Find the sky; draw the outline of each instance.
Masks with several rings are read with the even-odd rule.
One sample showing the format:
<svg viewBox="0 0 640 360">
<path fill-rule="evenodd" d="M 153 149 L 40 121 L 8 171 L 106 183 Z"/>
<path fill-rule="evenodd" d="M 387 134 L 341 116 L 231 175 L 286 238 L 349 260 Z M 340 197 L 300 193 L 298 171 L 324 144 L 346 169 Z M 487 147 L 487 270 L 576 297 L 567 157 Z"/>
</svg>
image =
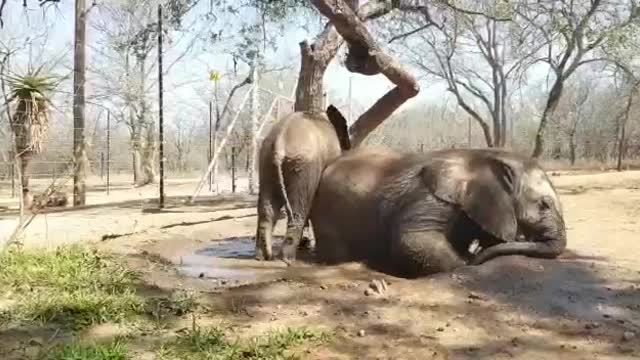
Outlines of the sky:
<svg viewBox="0 0 640 360">
<path fill-rule="evenodd" d="M 6 43 L 9 38 L 24 38 L 25 34 L 47 33 L 46 42 L 43 37 L 34 44 L 47 44 L 41 49 L 37 45 L 32 48 L 31 54 L 34 64 L 42 60 L 57 63 L 59 72 L 69 74 L 73 63 L 74 8 L 72 0 L 65 0 L 56 6 L 49 7 L 43 11 L 36 0 L 30 0 L 28 9 L 23 9 L 18 0 L 8 3 L 4 18 L 5 22 L 4 29 L 0 30 L 0 39 Z M 230 57 L 219 47 L 212 49 L 196 49 L 173 66 L 164 79 L 165 97 L 165 114 L 169 119 L 181 116 L 201 116 L 206 110 L 207 94 L 214 87 L 208 79 L 210 69 L 225 71 L 231 62 Z M 352 100 L 355 117 L 370 106 L 393 86 L 383 75 L 365 76 L 348 72 L 345 67 L 341 65 L 336 56 L 325 73 L 325 90 L 330 94 L 329 101 L 343 108 L 348 97 L 350 77 L 352 82 Z M 304 40 L 312 41 L 320 29 L 320 23 L 308 31 L 296 24 L 288 25 L 279 38 L 276 51 L 269 51 L 267 58 L 273 64 L 290 64 L 297 71 L 300 62 L 299 43 Z M 443 96 L 445 89 L 442 83 L 427 82 L 421 81 L 421 91 L 417 97 L 409 100 L 397 112 L 412 106 L 422 106 L 425 102 L 454 104 L 449 96 Z M 173 45 L 167 45 L 164 63 L 169 65 L 184 51 L 186 40 Z M 100 35 L 88 25 L 88 42 L 94 46 L 100 39 Z M 88 49 L 87 63 L 101 61 L 100 56 Z M 14 63 L 26 63 L 30 54 L 26 49 Z M 544 70 L 534 71 L 532 81 L 543 79 L 546 72 Z M 94 8 L 89 15 L 89 23 L 92 16 L 99 16 L 99 9 Z M 292 89 L 282 89 L 283 95 L 290 96 Z M 71 108 L 70 104 L 59 106 L 69 112 Z M 220 19 L 226 22 L 233 26 L 233 19 Z M 200 8 L 195 11 L 200 14 L 207 9 Z M 192 22 L 188 19 L 183 22 L 188 27 Z M 88 86 L 87 95 L 91 97 L 91 86 Z M 208 1 L 202 1 L 200 6 L 207 6 Z M 228 88 L 230 83 L 220 85 Z M 87 77 L 92 78 L 90 71 Z"/>
<path fill-rule="evenodd" d="M 46 43 L 44 49 L 34 45 L 31 54 L 33 64 L 43 60 L 56 63 L 67 68 L 58 72 L 68 73 L 73 62 L 72 53 L 74 29 L 74 12 L 73 1 L 65 0 L 58 5 L 47 8 L 44 13 L 35 0 L 30 0 L 28 9 L 24 10 L 18 1 L 8 3 L 4 16 L 5 25 L 0 34 L 0 38 L 6 43 L 8 39 L 23 39 L 27 33 L 48 33 L 46 41 L 42 38 L 33 43 L 38 44 Z M 219 54 L 199 50 L 179 61 L 165 78 L 165 87 L 170 95 L 181 102 L 200 96 L 203 87 L 207 87 L 209 69 L 224 70 L 230 63 L 230 57 Z M 349 77 L 352 77 L 352 101 L 362 107 L 371 104 L 391 88 L 391 84 L 383 75 L 365 76 L 348 72 L 335 58 L 325 73 L 325 89 L 331 94 L 346 99 L 348 95 Z M 300 59 L 298 43 L 306 39 L 312 42 L 316 32 L 307 32 L 296 24 L 287 27 L 278 42 L 277 52 L 269 54 L 269 61 L 273 63 L 283 63 L 298 68 Z M 165 64 L 171 63 L 182 50 L 179 46 L 168 48 L 165 54 Z M 29 56 L 29 52 L 25 49 L 13 63 L 23 70 Z M 423 88 L 419 97 L 436 97 L 438 89 Z M 96 41 L 99 36 L 89 25 L 87 37 L 89 42 Z M 93 53 L 89 49 L 87 62 L 98 60 L 92 57 Z M 90 22 L 99 12 L 89 14 Z M 291 91 L 283 89 L 288 95 Z"/>
</svg>

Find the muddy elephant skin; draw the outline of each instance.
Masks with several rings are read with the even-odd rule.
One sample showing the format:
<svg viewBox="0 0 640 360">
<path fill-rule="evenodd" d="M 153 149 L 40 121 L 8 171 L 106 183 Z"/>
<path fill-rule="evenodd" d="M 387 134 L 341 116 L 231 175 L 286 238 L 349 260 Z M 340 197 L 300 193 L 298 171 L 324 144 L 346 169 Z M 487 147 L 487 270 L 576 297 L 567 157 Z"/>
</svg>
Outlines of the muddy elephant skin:
<svg viewBox="0 0 640 360">
<path fill-rule="evenodd" d="M 346 153 L 326 168 L 321 179 L 310 217 L 316 241 L 316 252 L 320 261 L 330 263 L 357 260 L 363 260 L 405 277 L 414 277 L 452 269 L 469 264 L 479 264 L 497 256 L 506 255 L 523 255 L 535 257 L 552 258 L 562 253 L 566 246 L 566 236 L 561 204 L 554 188 L 546 174 L 534 160 L 508 151 L 489 149 L 452 149 L 420 154 L 401 153 L 379 148 L 360 148 Z M 482 250 L 475 255 L 467 250 L 474 240 L 479 240 Z"/>
<path fill-rule="evenodd" d="M 330 104 L 325 113 L 315 112 L 296 112 L 282 119 L 272 127 L 260 146 L 259 155 L 259 183 L 258 216 L 256 235 L 256 259 L 269 260 L 273 258 L 272 241 L 272 233 L 279 213 L 284 205 L 287 215 L 287 228 L 282 251 L 283 260 L 289 264 L 295 260 L 296 254 L 323 169 L 339 156 L 343 150 L 349 150 L 350 144 L 346 120 L 334 106 Z"/>
</svg>

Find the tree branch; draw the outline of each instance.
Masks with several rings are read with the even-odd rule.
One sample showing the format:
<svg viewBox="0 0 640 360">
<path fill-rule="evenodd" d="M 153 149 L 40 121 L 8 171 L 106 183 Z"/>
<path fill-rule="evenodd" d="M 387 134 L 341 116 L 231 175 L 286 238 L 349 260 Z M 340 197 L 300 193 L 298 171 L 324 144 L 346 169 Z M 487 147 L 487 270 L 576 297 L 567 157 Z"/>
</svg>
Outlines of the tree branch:
<svg viewBox="0 0 640 360">
<path fill-rule="evenodd" d="M 349 44 L 349 53 L 346 64 L 348 71 L 369 75 L 373 75 L 381 73 L 397 86 L 382 97 L 351 126 L 352 144 L 356 147 L 372 131 L 398 108 L 409 99 L 417 95 L 419 91 L 419 86 L 414 76 L 408 73 L 395 59 L 383 52 L 369 33 L 364 24 L 352 9 L 342 0 L 333 1 L 323 0 L 311 0 L 312 4 L 333 24 L 338 32 Z"/>
</svg>

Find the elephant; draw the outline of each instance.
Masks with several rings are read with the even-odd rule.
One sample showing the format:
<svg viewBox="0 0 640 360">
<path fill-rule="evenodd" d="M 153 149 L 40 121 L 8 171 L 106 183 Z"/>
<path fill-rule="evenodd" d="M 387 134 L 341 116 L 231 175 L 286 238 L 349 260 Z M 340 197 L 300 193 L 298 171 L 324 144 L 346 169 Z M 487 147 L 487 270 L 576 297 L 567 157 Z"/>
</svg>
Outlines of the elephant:
<svg viewBox="0 0 640 360">
<path fill-rule="evenodd" d="M 544 171 L 535 160 L 506 150 L 490 149 L 449 149 L 417 154 L 400 152 L 379 148 L 358 148 L 344 154 L 326 168 L 322 175 L 310 217 L 316 241 L 316 255 L 319 261 L 329 264 L 363 259 L 370 264 L 405 277 L 413 278 L 468 265 L 477 265 L 498 256 L 509 255 L 521 255 L 544 258 L 556 258 L 566 249 L 566 235 L 561 203 L 554 187 Z M 470 245 L 479 242 L 482 249 L 476 254 L 469 251 Z"/>
<path fill-rule="evenodd" d="M 297 250 L 304 228 L 308 223 L 308 217 L 322 172 L 326 166 L 340 155 L 342 151 L 351 149 L 346 120 L 335 106 L 329 105 L 325 112 L 314 111 L 294 112 L 274 125 L 264 139 L 259 149 L 259 176 L 258 216 L 256 234 L 256 259 L 261 260 L 273 260 L 272 241 L 272 233 L 282 207 L 285 207 L 287 218 L 287 228 L 282 250 L 282 258 L 289 266 L 295 259 Z"/>
</svg>

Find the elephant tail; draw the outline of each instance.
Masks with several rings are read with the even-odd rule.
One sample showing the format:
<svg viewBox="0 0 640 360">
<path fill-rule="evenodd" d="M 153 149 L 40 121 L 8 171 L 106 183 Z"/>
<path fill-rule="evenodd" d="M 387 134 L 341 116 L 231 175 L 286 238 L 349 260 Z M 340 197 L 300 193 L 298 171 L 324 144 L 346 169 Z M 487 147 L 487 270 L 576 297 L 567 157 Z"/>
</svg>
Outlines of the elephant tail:
<svg viewBox="0 0 640 360">
<path fill-rule="evenodd" d="M 274 164 L 276 168 L 279 186 L 285 205 L 285 210 L 287 215 L 288 221 L 293 221 L 293 213 L 288 197 L 282 167 L 283 161 L 285 157 L 285 153 L 284 146 L 280 137 L 278 137 L 274 144 Z"/>
</svg>

